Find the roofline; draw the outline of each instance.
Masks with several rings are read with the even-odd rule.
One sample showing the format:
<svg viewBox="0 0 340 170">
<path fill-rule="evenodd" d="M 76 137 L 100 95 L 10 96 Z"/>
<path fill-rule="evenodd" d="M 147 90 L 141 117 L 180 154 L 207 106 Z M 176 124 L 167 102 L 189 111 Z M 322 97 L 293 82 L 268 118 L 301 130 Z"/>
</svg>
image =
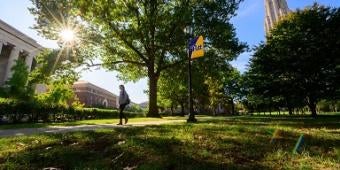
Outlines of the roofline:
<svg viewBox="0 0 340 170">
<path fill-rule="evenodd" d="M 98 86 L 86 81 L 78 81 L 76 82 L 72 85 L 82 84 L 91 86 L 102 90 L 116 97 L 118 96 L 113 93 L 103 88 Z"/>
<path fill-rule="evenodd" d="M 2 30 L 23 41 L 24 42 L 38 49 L 43 49 L 44 47 L 39 44 L 33 39 L 27 35 L 23 33 L 17 29 L 3 21 L 3 20 L 0 19 L 0 25 L 4 25 L 5 27 L 6 28 L 0 27 L 1 31 Z M 7 26 L 10 29 L 6 29 Z"/>
</svg>

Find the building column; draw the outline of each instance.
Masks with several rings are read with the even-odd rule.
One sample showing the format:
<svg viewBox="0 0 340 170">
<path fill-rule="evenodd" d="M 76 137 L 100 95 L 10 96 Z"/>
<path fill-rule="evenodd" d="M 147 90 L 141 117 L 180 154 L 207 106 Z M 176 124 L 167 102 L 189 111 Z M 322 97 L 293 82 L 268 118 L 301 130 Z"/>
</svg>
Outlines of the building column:
<svg viewBox="0 0 340 170">
<path fill-rule="evenodd" d="M 0 75 L 1 73 L 0 78 L 0 85 L 1 87 L 4 83 L 5 76 L 4 78 L 3 75 L 4 73 L 5 75 L 5 69 L 4 68 L 0 68 Z M 4 43 L 1 41 L 0 42 L 0 56 L 1 58 L 1 54 Z M 0 67 L 6 67 L 2 64 L 0 64 Z"/>
<path fill-rule="evenodd" d="M 31 71 L 32 63 L 34 58 L 34 54 L 30 54 L 32 53 L 28 54 L 28 55 L 25 61 L 27 68 L 28 66 L 28 71 L 30 72 Z"/>
<path fill-rule="evenodd" d="M 1 55 L 3 44 L 3 43 L 4 42 L 0 41 L 0 53 Z"/>
<path fill-rule="evenodd" d="M 5 80 L 6 82 L 13 74 L 12 70 L 11 70 L 14 65 L 16 64 L 16 59 L 17 61 L 20 53 L 20 51 L 17 47 L 13 47 L 12 49 L 9 57 L 6 71 Z"/>
</svg>

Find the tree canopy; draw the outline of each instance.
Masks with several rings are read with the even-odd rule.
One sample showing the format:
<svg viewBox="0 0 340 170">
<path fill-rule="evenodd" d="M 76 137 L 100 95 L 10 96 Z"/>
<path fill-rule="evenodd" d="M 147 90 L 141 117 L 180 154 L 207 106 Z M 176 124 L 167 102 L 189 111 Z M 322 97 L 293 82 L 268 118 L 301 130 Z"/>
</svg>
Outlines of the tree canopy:
<svg viewBox="0 0 340 170">
<path fill-rule="evenodd" d="M 162 71 L 181 63 L 186 60 L 186 43 L 189 37 L 183 30 L 187 26 L 191 25 L 194 29 L 194 35 L 203 35 L 205 38 L 206 48 L 211 50 L 218 59 L 224 61 L 234 58 L 245 49 L 245 45 L 236 38 L 235 30 L 230 22 L 231 17 L 233 17 L 238 6 L 242 0 L 232 0 L 234 1 L 222 0 L 213 1 L 207 0 L 193 1 L 173 0 L 169 1 L 153 0 L 137 0 L 116 1 L 98 0 L 94 1 L 80 0 L 76 1 L 62 0 L 58 1 L 50 0 L 32 0 L 35 7 L 31 9 L 32 13 L 36 15 L 37 24 L 36 29 L 50 38 L 55 38 L 56 32 L 53 36 L 49 30 L 57 30 L 60 25 L 55 23 L 78 23 L 70 25 L 75 25 L 85 31 L 86 36 L 82 37 L 82 44 L 87 44 L 85 49 L 89 49 L 96 52 L 103 62 L 103 66 L 111 70 L 115 70 L 121 73 L 119 77 L 125 80 L 137 80 L 144 77 L 148 77 L 149 81 L 149 109 L 148 116 L 158 116 L 157 101 L 157 83 Z"/>
<path fill-rule="evenodd" d="M 339 51 L 340 39 L 340 9 L 321 6 L 315 4 L 312 7 L 294 12 L 281 20 L 271 31 L 266 42 L 259 45 L 251 61 L 249 70 L 247 74 L 249 78 L 253 93 L 264 97 L 271 100 L 276 97 L 284 101 L 289 110 L 297 104 L 299 106 L 307 105 L 311 111 L 312 115 L 316 117 L 316 103 L 322 99 L 333 98 L 339 98 L 340 62 L 339 58 L 340 50 Z"/>
<path fill-rule="evenodd" d="M 13 71 L 13 75 L 6 81 L 5 86 L 0 88 L 1 91 L 4 93 L 0 95 L 3 97 L 10 98 L 13 98 L 27 100 L 32 97 L 33 93 L 32 89 L 27 85 L 28 78 L 29 74 L 28 68 L 26 65 L 25 61 L 21 59 L 15 60 L 16 64 L 11 68 L 11 71 Z"/>
</svg>

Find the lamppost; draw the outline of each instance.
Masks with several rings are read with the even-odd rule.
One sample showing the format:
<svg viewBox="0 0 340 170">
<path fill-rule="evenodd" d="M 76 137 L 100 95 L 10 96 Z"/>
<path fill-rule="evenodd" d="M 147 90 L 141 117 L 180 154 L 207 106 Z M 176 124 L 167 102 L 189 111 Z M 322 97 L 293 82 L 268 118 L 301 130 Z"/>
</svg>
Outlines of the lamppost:
<svg viewBox="0 0 340 170">
<path fill-rule="evenodd" d="M 189 112 L 189 119 L 188 117 L 187 122 L 197 122 L 193 109 L 192 89 L 192 80 L 191 63 L 192 65 L 191 54 L 193 49 L 191 49 L 191 42 L 193 37 L 193 27 L 191 26 L 187 26 L 186 28 L 185 26 L 184 32 L 189 35 L 188 50 L 187 49 L 188 69 L 188 90 L 189 96 L 188 100 L 189 106 L 188 110 Z"/>
</svg>

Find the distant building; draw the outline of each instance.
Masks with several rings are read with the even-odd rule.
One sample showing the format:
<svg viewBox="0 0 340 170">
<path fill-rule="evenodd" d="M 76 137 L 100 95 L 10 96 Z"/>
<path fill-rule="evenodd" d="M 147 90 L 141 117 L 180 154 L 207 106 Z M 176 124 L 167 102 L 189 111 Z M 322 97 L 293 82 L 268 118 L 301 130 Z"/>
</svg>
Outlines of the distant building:
<svg viewBox="0 0 340 170">
<path fill-rule="evenodd" d="M 81 103 L 85 104 L 85 107 L 98 107 L 113 108 L 117 108 L 117 100 L 118 102 L 117 96 L 110 92 L 86 81 L 79 81 L 74 83 L 73 88 L 74 91 Z"/>
<path fill-rule="evenodd" d="M 27 66 L 30 72 L 35 66 L 36 64 L 34 57 L 44 48 L 34 40 L 6 23 L 0 19 L 0 86 L 4 85 L 7 80 L 11 77 L 13 73 L 11 69 L 15 64 L 15 60 L 21 60 L 25 61 Z"/>
<path fill-rule="evenodd" d="M 265 0 L 265 30 L 267 35 L 274 26 L 283 16 L 287 15 L 290 11 L 287 4 L 286 0 Z"/>
</svg>

